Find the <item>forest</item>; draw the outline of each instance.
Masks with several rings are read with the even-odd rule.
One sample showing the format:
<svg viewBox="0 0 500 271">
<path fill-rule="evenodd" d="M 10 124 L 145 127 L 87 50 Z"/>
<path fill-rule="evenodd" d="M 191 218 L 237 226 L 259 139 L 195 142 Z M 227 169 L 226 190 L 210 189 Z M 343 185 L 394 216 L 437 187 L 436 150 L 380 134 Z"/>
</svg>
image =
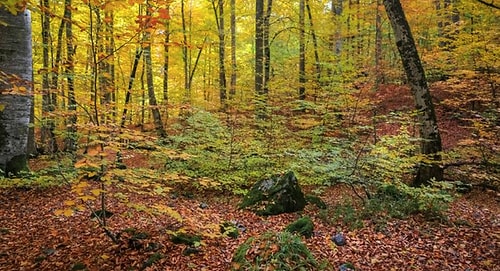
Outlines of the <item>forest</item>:
<svg viewBox="0 0 500 271">
<path fill-rule="evenodd" d="M 0 0 L 0 270 L 443 270 L 500 270 L 500 1 L 490 0 L 254 0 Z"/>
</svg>

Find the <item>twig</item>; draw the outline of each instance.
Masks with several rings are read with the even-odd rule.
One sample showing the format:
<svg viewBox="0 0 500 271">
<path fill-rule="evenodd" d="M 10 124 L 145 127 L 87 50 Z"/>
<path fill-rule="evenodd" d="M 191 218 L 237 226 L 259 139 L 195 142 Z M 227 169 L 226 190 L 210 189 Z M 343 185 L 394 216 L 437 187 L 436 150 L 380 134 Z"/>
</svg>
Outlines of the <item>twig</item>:
<svg viewBox="0 0 500 271">
<path fill-rule="evenodd" d="M 116 244 L 119 244 L 119 241 L 115 234 L 114 234 L 110 231 L 109 231 L 105 225 L 105 220 L 102 219 L 106 216 L 106 214 L 104 210 L 102 213 L 102 217 L 101 217 L 95 212 L 90 204 L 82 199 L 80 199 L 85 206 L 90 210 L 93 215 L 97 220 L 99 225 L 103 230 L 108 237 Z M 63 180 L 67 185 L 71 186 L 71 182 L 68 180 L 64 174 L 61 169 L 60 164 L 58 164 L 58 170 Z"/>
</svg>

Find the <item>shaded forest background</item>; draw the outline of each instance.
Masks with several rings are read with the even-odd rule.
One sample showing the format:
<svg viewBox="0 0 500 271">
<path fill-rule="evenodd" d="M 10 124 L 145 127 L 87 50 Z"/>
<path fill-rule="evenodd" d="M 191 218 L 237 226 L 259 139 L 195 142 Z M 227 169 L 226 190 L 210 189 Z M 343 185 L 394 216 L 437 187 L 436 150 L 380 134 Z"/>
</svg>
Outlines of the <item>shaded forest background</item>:
<svg viewBox="0 0 500 271">
<path fill-rule="evenodd" d="M 400 136 L 396 143 L 410 148 L 418 137 L 414 112 L 411 103 L 397 109 L 384 107 L 384 103 L 401 97 L 399 93 L 390 94 L 392 89 L 406 82 L 393 40 L 394 36 L 380 1 L 301 1 L 297 3 L 265 3 L 261 10 L 264 47 L 263 63 L 255 62 L 256 8 L 253 2 L 215 1 L 68 1 L 63 5 L 47 0 L 29 6 L 34 12 L 35 127 L 38 152 L 47 154 L 63 151 L 109 149 L 115 152 L 137 141 L 144 145 L 143 134 L 136 131 L 154 131 L 166 147 L 194 156 L 199 164 L 169 168 L 195 178 L 205 177 L 237 187 L 251 181 L 247 174 L 263 175 L 285 168 L 296 168 L 319 184 L 331 183 L 340 178 L 328 157 L 330 152 L 343 153 L 348 145 L 352 161 L 366 144 L 382 144 L 379 137 L 389 134 Z M 444 155 L 447 165 L 481 162 L 497 164 L 496 149 L 498 122 L 498 10 L 475 1 L 402 1 L 428 78 L 435 89 L 434 99 L 440 111 L 448 114 L 438 119 L 446 126 L 445 118 L 455 118 L 470 127 L 465 134 L 443 126 L 441 132 L 458 138 L 453 147 L 460 147 Z M 302 165 L 317 160 L 322 163 L 321 169 Z M 233 170 L 245 174 L 236 178 L 227 173 Z M 249 163 L 260 170 L 242 170 Z M 445 137 L 444 142 L 449 152 L 452 143 Z M 407 153 L 416 154 L 414 148 Z M 391 129 L 383 129 L 390 123 Z"/>
</svg>

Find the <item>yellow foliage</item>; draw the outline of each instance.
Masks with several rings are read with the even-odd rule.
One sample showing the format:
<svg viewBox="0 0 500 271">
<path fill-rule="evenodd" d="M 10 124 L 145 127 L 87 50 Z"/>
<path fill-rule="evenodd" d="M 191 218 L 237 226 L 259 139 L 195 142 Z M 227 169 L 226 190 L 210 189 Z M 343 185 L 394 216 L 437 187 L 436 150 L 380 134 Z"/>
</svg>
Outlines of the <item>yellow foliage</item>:
<svg viewBox="0 0 500 271">
<path fill-rule="evenodd" d="M 180 222 L 184 221 L 183 220 L 182 217 L 178 212 L 167 206 L 162 204 L 157 204 L 152 207 L 156 209 L 156 211 L 157 211 L 161 213 L 166 214 L 170 216 Z"/>
<path fill-rule="evenodd" d="M 54 211 L 54 214 L 58 216 L 63 215 L 67 217 L 72 216 L 74 212 L 72 209 L 59 209 Z"/>
</svg>

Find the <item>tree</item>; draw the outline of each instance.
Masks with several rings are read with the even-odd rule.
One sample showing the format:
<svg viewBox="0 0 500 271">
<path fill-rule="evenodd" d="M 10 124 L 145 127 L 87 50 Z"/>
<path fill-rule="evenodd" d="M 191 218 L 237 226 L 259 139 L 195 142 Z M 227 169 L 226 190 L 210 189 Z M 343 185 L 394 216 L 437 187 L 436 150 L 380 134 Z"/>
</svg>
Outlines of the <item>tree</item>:
<svg viewBox="0 0 500 271">
<path fill-rule="evenodd" d="M 305 0 L 300 0 L 299 5 L 299 29 L 300 33 L 299 38 L 299 99 L 305 100 L 306 96 L 305 92 L 306 90 L 305 83 L 306 85 L 306 73 L 305 75 L 306 60 L 305 53 L 306 55 L 305 42 Z"/>
<path fill-rule="evenodd" d="M 255 90 L 257 97 L 257 117 L 261 118 L 265 118 L 265 107 L 268 91 L 268 83 L 270 76 L 270 43 L 269 39 L 270 17 L 272 9 L 272 0 L 267 0 L 267 9 L 265 9 L 266 5 L 265 0 L 256 0 L 255 15 Z"/>
<path fill-rule="evenodd" d="M 65 64 L 67 77 L 68 97 L 68 111 L 70 111 L 69 122 L 67 125 L 67 134 L 65 143 L 65 147 L 67 151 L 76 151 L 77 147 L 77 141 L 76 136 L 77 130 L 76 125 L 77 127 L 77 104 L 75 92 L 75 64 L 74 62 L 75 48 L 73 44 L 72 11 L 72 0 L 65 0 L 65 8 L 64 12 L 66 40 L 67 43 L 66 50 L 67 55 Z"/>
<path fill-rule="evenodd" d="M 418 168 L 418 172 L 413 184 L 419 186 L 427 184 L 431 179 L 442 180 L 443 176 L 443 170 L 437 162 L 441 159 L 440 154 L 442 150 L 441 140 L 434 108 L 425 75 L 411 31 L 405 15 L 399 0 L 384 0 L 383 2 L 389 19 L 393 28 L 397 46 L 410 87 L 413 95 L 418 116 L 420 137 L 422 138 L 420 148 L 423 155 L 427 156 L 429 163 L 421 161 Z"/>
<path fill-rule="evenodd" d="M 230 8 L 231 12 L 230 17 L 230 21 L 231 43 L 231 68 L 230 83 L 229 98 L 232 99 L 236 93 L 237 72 L 236 49 L 236 5 L 235 0 L 231 0 L 230 3 Z"/>
<path fill-rule="evenodd" d="M 314 52 L 315 62 L 314 67 L 315 65 L 316 84 L 319 85 L 321 80 L 321 67 L 318 49 L 318 41 L 316 33 L 314 27 L 313 19 L 310 5 L 308 0 L 305 0 L 305 6 L 308 14 L 309 24 L 311 34 L 313 42 Z"/>
<path fill-rule="evenodd" d="M 20 171 L 27 168 L 27 153 L 30 117 L 32 104 L 31 94 L 33 77 L 32 60 L 31 21 L 31 16 L 28 10 L 21 11 L 16 14 L 12 14 L 0 6 L 0 33 L 2 33 L 2 39 L 0 43 L 0 169 L 7 175 L 12 174 L 16 174 Z"/>
<path fill-rule="evenodd" d="M 224 14 L 224 0 L 218 0 L 217 5 L 214 0 L 212 0 L 212 5 L 214 12 L 217 27 L 218 31 L 219 43 L 219 92 L 221 107 L 222 111 L 226 109 L 227 91 L 226 92 L 227 86 L 226 80 L 225 57 L 225 37 Z"/>
<path fill-rule="evenodd" d="M 151 3 L 148 1 L 146 1 L 146 17 L 148 18 L 148 22 L 145 26 L 143 37 L 144 49 L 144 57 L 146 64 L 147 85 L 148 93 L 149 104 L 151 108 L 156 131 L 160 137 L 166 137 L 166 133 L 164 129 L 162 121 L 160 112 L 157 106 L 156 98 L 154 89 L 153 76 L 152 60 L 151 51 L 151 36 L 150 32 L 148 28 L 152 26 L 150 25 L 151 11 Z"/>
<path fill-rule="evenodd" d="M 42 47 L 43 45 L 42 54 L 43 63 L 42 84 L 42 91 L 43 95 L 42 100 L 42 116 L 41 139 L 41 146 L 42 152 L 47 151 L 51 153 L 57 151 L 57 143 L 54 131 L 55 127 L 55 122 L 53 117 L 50 117 L 50 113 L 55 110 L 55 87 L 51 85 L 52 68 L 49 64 L 50 60 L 48 55 L 52 48 L 51 36 L 50 17 L 50 8 L 48 0 L 41 1 L 42 9 L 41 19 L 42 29 L 41 33 L 42 37 Z"/>
</svg>

